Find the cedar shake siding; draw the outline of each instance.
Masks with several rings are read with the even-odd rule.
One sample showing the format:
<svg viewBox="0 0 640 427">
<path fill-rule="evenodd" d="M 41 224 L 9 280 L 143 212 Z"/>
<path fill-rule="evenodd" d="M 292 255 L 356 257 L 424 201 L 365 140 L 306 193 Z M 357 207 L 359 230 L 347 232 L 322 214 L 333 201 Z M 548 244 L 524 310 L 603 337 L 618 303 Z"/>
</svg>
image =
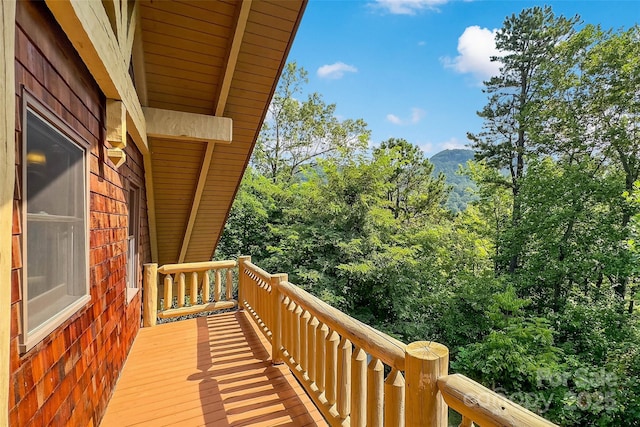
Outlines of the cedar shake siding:
<svg viewBox="0 0 640 427">
<path fill-rule="evenodd" d="M 140 325 L 141 291 L 136 294 L 127 302 L 128 193 L 132 185 L 141 189 L 138 204 L 138 283 L 142 282 L 141 265 L 151 260 L 145 193 L 143 157 L 131 140 L 126 148 L 127 162 L 118 169 L 107 159 L 105 141 L 105 97 L 43 2 L 18 1 L 16 13 L 16 183 L 13 214 L 11 297 L 11 316 L 9 420 L 11 426 L 84 425 L 98 425 Z M 21 317 L 24 258 L 23 213 L 26 188 L 23 181 L 23 107 L 25 91 L 90 144 L 86 159 L 90 171 L 87 181 L 89 185 L 87 222 L 90 230 L 88 238 L 88 275 L 90 300 L 41 341 L 24 353 L 20 352 L 20 334 L 24 327 Z"/>
</svg>

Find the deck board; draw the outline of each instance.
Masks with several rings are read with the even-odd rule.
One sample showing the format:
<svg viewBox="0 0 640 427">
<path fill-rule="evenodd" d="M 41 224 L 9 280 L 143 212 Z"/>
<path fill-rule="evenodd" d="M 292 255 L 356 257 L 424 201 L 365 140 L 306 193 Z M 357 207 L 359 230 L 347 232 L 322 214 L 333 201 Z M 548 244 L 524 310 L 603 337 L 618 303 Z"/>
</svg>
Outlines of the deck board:
<svg viewBox="0 0 640 427">
<path fill-rule="evenodd" d="M 326 426 L 325 420 L 285 365 L 272 366 L 269 357 L 270 346 L 267 340 L 260 334 L 244 312 L 230 312 L 141 329 L 136 339 L 101 423 L 100 427 L 153 426 Z"/>
</svg>

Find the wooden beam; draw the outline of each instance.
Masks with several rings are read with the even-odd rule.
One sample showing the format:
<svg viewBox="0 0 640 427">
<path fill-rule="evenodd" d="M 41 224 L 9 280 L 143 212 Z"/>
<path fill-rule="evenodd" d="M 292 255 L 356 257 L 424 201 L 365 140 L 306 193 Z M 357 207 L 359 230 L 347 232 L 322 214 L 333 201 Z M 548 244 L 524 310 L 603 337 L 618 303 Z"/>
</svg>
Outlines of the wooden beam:
<svg viewBox="0 0 640 427">
<path fill-rule="evenodd" d="M 229 49 L 229 52 L 224 73 L 220 85 L 220 89 L 214 112 L 214 116 L 223 116 L 235 70 L 239 53 L 252 4 L 252 0 L 245 0 L 239 3 L 239 10 L 234 33 Z M 188 246 L 190 241 L 209 170 L 211 166 L 211 160 L 214 148 L 214 144 L 209 142 L 203 161 L 194 198 L 178 260 L 178 262 L 183 262 L 186 256 Z"/>
<path fill-rule="evenodd" d="M 107 14 L 101 2 L 81 0 L 46 0 L 47 5 L 70 40 L 107 98 L 122 100 L 127 112 L 127 126 L 129 133 L 144 156 L 148 151 L 146 127 L 141 105 L 132 81 L 129 75 L 128 62 L 124 57 L 122 50 L 116 36 L 113 31 Z"/>
<path fill-rule="evenodd" d="M 146 75 L 144 56 L 144 50 L 142 34 L 141 15 L 139 2 L 136 2 L 136 9 L 137 11 L 134 16 L 135 20 L 134 35 L 132 50 L 132 57 L 134 73 L 135 87 L 137 91 L 140 102 L 142 106 L 148 106 Z"/>
<path fill-rule="evenodd" d="M 144 107 L 143 110 L 147 125 L 147 135 L 153 137 L 169 138 L 173 140 L 204 141 L 230 143 L 232 139 L 232 119 L 228 118 L 170 110 L 157 109 L 155 108 Z"/>
<path fill-rule="evenodd" d="M 139 24 L 138 14 L 139 16 L 139 2 L 136 1 L 132 6 L 127 0 L 124 3 L 126 9 L 123 22 L 126 29 L 126 37 L 120 40 L 121 47 L 127 68 L 129 68 L 136 34 L 136 30 Z"/>
<path fill-rule="evenodd" d="M 239 5 L 240 9 L 239 11 L 233 38 L 230 47 L 225 70 L 220 86 L 220 92 L 218 98 L 214 115 L 219 116 L 223 116 L 231 84 L 234 74 L 240 49 L 245 31 L 248 18 L 252 3 L 252 0 L 244 0 Z"/>
<path fill-rule="evenodd" d="M 155 197 L 153 181 L 152 164 L 150 151 L 147 155 L 143 155 L 144 170 L 147 205 L 147 213 L 149 232 L 151 253 L 152 263 L 158 263 L 158 249 L 157 228 L 155 204 Z"/>
<path fill-rule="evenodd" d="M 0 8 L 0 44 L 3 54 L 0 66 L 0 213 L 0 307 L 4 307 L 0 312 L 0 425 L 9 425 L 8 412 L 10 373 L 11 301 L 11 288 L 12 229 L 15 176 L 15 36 L 16 27 L 15 23 L 16 1 L 2 1 Z"/>
<path fill-rule="evenodd" d="M 204 156 L 200 173 L 188 220 L 177 263 L 183 263 L 185 259 L 190 239 L 193 232 L 196 217 L 202 197 L 211 160 L 215 146 L 214 143 L 209 142 L 207 145 L 206 151 Z"/>
</svg>

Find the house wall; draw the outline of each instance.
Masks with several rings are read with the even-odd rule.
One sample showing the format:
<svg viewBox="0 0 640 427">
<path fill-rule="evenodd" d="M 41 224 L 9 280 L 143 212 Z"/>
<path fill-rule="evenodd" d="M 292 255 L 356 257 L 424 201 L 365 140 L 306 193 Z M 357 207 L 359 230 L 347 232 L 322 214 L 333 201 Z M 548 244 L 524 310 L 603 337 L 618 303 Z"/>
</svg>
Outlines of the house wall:
<svg viewBox="0 0 640 427">
<path fill-rule="evenodd" d="M 82 425 L 98 425 L 133 340 L 140 326 L 141 292 L 126 302 L 126 279 L 128 210 L 126 194 L 129 179 L 144 187 L 143 157 L 132 142 L 126 147 L 127 163 L 116 170 L 106 156 L 103 142 L 105 130 L 105 100 L 98 86 L 43 3 L 18 1 L 16 13 L 16 187 L 13 206 L 9 410 L 10 426 Z M 19 354 L 19 347 L 22 271 L 22 231 L 21 214 L 23 193 L 22 177 L 22 86 L 82 136 L 91 143 L 90 157 L 89 267 L 91 301 L 46 338 L 25 354 Z M 144 194 L 140 204 L 140 264 L 150 261 L 150 248 Z"/>
</svg>

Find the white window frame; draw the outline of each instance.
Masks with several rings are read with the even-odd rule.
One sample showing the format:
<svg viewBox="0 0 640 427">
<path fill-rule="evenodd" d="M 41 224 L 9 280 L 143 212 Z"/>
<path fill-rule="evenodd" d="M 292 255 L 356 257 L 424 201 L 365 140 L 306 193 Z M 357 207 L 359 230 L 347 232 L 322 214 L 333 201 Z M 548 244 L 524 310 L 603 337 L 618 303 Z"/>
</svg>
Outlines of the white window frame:
<svg viewBox="0 0 640 427">
<path fill-rule="evenodd" d="M 129 235 L 129 222 L 127 225 L 127 259 L 126 282 L 126 301 L 128 305 L 131 301 L 140 290 L 140 283 L 139 264 L 140 256 L 139 252 L 140 244 L 140 211 L 141 187 L 138 182 L 130 179 L 127 196 L 127 200 L 129 212 L 128 217 L 128 221 L 134 220 L 133 231 L 133 235 Z M 134 196 L 134 201 L 131 207 L 131 192 Z"/>
<path fill-rule="evenodd" d="M 21 209 L 22 223 L 22 270 L 21 297 L 22 319 L 20 338 L 20 352 L 25 353 L 35 346 L 91 301 L 90 289 L 89 260 L 89 222 L 90 218 L 89 211 L 90 190 L 89 169 L 91 144 L 68 125 L 36 98 L 23 88 L 22 116 L 22 163 L 21 167 L 22 179 Z M 27 111 L 31 112 L 55 131 L 83 152 L 84 168 L 84 241 L 85 273 L 84 294 L 75 301 L 59 311 L 32 331 L 28 332 L 28 257 L 27 194 Z"/>
</svg>

